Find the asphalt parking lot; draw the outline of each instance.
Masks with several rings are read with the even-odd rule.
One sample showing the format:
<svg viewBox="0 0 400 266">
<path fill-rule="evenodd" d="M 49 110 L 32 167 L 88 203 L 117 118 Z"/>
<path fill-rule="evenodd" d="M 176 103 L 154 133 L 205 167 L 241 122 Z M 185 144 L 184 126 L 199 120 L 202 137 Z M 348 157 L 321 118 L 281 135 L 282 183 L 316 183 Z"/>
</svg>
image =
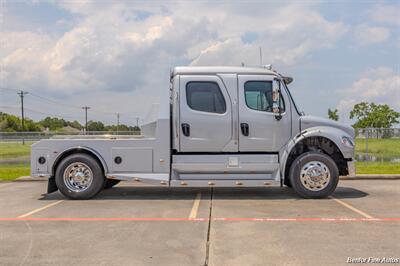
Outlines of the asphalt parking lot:
<svg viewBox="0 0 400 266">
<path fill-rule="evenodd" d="M 66 201 L 59 192 L 46 195 L 46 182 L 24 182 L 0 183 L 0 265 L 161 265 L 344 265 L 349 258 L 400 258 L 400 180 L 342 180 L 334 196 L 328 199 L 314 200 L 299 199 L 289 188 L 268 188 L 198 189 L 180 188 L 176 189 L 140 187 L 127 183 L 105 191 L 90 201 Z"/>
</svg>

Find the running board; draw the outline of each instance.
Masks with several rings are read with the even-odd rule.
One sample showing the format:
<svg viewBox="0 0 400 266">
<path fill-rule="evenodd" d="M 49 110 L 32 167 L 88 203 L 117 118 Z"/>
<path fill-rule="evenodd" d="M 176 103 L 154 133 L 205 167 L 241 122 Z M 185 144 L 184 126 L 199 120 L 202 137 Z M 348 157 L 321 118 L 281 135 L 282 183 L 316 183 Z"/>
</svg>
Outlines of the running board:
<svg viewBox="0 0 400 266">
<path fill-rule="evenodd" d="M 170 187 L 257 187 L 276 186 L 280 186 L 280 181 L 270 180 L 170 180 Z"/>
<path fill-rule="evenodd" d="M 110 174 L 106 176 L 108 179 L 112 179 L 124 181 L 133 181 L 139 183 L 147 184 L 150 185 L 169 186 L 169 179 L 170 177 L 168 173 L 113 173 L 115 174 Z"/>
<path fill-rule="evenodd" d="M 250 180 L 250 179 L 222 180 L 169 180 L 169 174 L 158 174 L 152 173 L 148 174 L 140 173 L 135 174 L 133 173 L 126 174 L 120 173 L 122 174 L 111 174 L 107 175 L 107 179 L 112 179 L 126 181 L 131 181 L 143 184 L 144 185 L 160 186 L 183 187 L 259 187 L 276 186 L 280 186 L 280 181 L 269 179 L 262 179 Z"/>
</svg>

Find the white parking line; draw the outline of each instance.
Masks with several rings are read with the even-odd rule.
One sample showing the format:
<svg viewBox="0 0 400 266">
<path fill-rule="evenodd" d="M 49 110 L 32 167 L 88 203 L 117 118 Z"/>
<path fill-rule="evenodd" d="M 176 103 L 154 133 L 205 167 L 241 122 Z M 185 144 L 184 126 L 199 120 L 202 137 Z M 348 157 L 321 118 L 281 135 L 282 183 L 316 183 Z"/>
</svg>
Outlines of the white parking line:
<svg viewBox="0 0 400 266">
<path fill-rule="evenodd" d="M 373 219 L 374 218 L 370 215 L 354 207 L 347 203 L 332 196 L 329 197 L 332 199 L 343 206 L 357 213 L 358 214 L 362 215 L 364 217 L 369 219 Z"/>
<path fill-rule="evenodd" d="M 198 192 L 194 201 L 189 217 L 189 219 L 195 219 L 197 216 L 197 214 L 201 198 L 201 194 L 202 193 Z"/>
<path fill-rule="evenodd" d="M 43 207 L 39 208 L 36 209 L 32 211 L 19 216 L 17 217 L 20 218 L 24 218 L 36 213 L 40 212 L 41 211 L 56 205 L 64 201 L 65 200 L 60 200 L 55 202 L 54 202 L 47 205 Z"/>
</svg>

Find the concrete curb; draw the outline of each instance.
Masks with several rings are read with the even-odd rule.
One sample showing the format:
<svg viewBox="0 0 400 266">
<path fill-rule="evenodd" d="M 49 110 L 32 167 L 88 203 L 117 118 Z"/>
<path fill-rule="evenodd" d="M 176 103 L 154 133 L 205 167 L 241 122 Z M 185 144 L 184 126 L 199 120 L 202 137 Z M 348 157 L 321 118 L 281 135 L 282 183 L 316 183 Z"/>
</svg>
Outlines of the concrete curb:
<svg viewBox="0 0 400 266">
<path fill-rule="evenodd" d="M 400 178 L 400 174 L 361 174 L 363 175 L 349 176 L 342 176 L 341 175 L 340 180 L 399 180 Z"/>
<path fill-rule="evenodd" d="M 400 180 L 400 174 L 380 175 L 382 174 L 363 174 L 365 175 L 347 176 L 342 176 L 341 175 L 340 180 Z M 14 182 L 21 182 L 42 181 L 46 181 L 49 179 L 46 177 L 38 177 L 22 176 L 13 181 Z"/>
<path fill-rule="evenodd" d="M 19 177 L 12 182 L 23 182 L 40 181 L 46 181 L 49 179 L 46 177 L 34 177 L 26 176 L 23 176 Z"/>
</svg>

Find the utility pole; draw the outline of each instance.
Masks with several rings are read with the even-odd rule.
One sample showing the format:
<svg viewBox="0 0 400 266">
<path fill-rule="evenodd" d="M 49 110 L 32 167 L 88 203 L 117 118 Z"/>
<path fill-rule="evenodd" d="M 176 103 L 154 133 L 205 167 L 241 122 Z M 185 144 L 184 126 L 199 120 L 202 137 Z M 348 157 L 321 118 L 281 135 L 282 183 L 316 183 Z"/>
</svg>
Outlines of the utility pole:
<svg viewBox="0 0 400 266">
<path fill-rule="evenodd" d="M 119 134 L 119 130 L 120 118 L 120 113 L 117 113 L 117 136 Z"/>
<path fill-rule="evenodd" d="M 260 66 L 262 66 L 262 49 L 260 45 L 259 49 L 260 57 Z"/>
<path fill-rule="evenodd" d="M 21 128 L 23 132 L 25 130 L 24 121 L 24 100 L 23 102 L 24 95 L 28 94 L 28 92 L 25 92 L 21 90 L 21 91 L 17 93 L 20 97 L 21 101 Z M 22 139 L 22 143 L 23 145 L 25 144 L 24 141 L 24 135 Z"/>
<path fill-rule="evenodd" d="M 139 125 L 139 117 L 136 117 L 136 126 L 138 129 Z"/>
<path fill-rule="evenodd" d="M 81 108 L 85 110 L 85 136 L 87 133 L 87 124 L 88 126 L 87 113 L 88 109 L 90 109 L 90 107 L 86 106 L 85 106 Z"/>
</svg>

